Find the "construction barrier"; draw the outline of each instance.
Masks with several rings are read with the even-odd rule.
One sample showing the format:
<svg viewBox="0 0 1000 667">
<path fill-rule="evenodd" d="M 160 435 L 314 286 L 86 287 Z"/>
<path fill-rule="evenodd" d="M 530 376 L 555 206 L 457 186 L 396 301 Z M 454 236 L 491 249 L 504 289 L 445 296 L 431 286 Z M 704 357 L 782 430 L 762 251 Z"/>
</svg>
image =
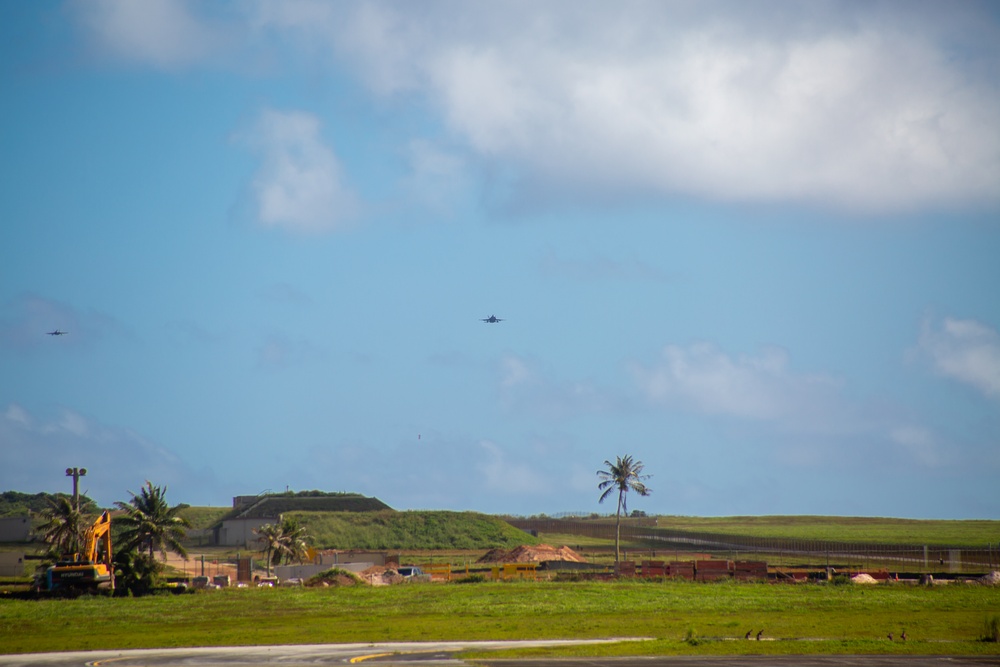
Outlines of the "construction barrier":
<svg viewBox="0 0 1000 667">
<path fill-rule="evenodd" d="M 700 581 L 712 581 L 730 578 L 730 572 L 732 568 L 731 561 L 725 560 L 699 560 L 694 563 L 695 575 L 695 580 Z"/>
<path fill-rule="evenodd" d="M 524 579 L 537 580 L 537 563 L 505 563 L 502 567 L 496 566 L 492 567 L 493 580 L 503 580 Z"/>
<path fill-rule="evenodd" d="M 695 575 L 694 562 L 692 561 L 673 561 L 669 563 L 668 576 L 678 578 L 693 580 Z"/>
<path fill-rule="evenodd" d="M 734 576 L 737 580 L 768 580 L 768 570 L 767 563 L 763 561 L 735 561 L 733 570 Z"/>
<path fill-rule="evenodd" d="M 664 561 L 655 561 L 647 560 L 641 562 L 641 575 L 648 578 L 657 577 L 662 577 L 667 576 L 668 568 Z"/>
<path fill-rule="evenodd" d="M 425 565 L 421 566 L 421 570 L 426 574 L 430 576 L 432 581 L 452 581 L 452 568 L 450 564 L 441 565 L 437 564 L 433 565 Z"/>
</svg>

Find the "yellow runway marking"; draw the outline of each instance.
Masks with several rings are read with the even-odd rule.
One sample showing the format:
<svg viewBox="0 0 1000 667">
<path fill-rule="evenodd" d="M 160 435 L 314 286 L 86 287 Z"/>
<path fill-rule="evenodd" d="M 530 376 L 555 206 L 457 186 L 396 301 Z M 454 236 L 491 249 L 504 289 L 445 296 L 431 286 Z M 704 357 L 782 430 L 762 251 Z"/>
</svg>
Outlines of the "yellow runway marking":
<svg viewBox="0 0 1000 667">
<path fill-rule="evenodd" d="M 349 660 L 350 663 L 358 663 L 366 660 L 371 659 L 393 655 L 393 653 L 378 653 L 376 654 L 371 654 L 359 656 L 354 657 Z"/>
</svg>

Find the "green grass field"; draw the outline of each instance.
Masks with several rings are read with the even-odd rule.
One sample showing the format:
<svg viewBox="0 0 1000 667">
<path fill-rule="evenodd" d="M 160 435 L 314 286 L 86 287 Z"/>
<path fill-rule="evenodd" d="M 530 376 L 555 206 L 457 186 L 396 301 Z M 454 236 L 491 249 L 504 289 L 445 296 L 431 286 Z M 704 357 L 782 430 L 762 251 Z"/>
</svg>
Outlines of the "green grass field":
<svg viewBox="0 0 1000 667">
<path fill-rule="evenodd" d="M 874 586 L 794 585 L 633 581 L 611 582 L 527 582 L 412 585 L 314 589 L 239 589 L 137 598 L 24 599 L 0 594 L 0 645 L 5 653 L 97 649 L 259 644 L 499 639 L 644 637 L 647 641 L 585 647 L 521 651 L 519 655 L 640 655 L 786 653 L 829 653 L 1000 654 L 999 643 L 978 641 L 990 619 L 1000 617 L 1000 588 L 966 584 L 926 587 L 895 584 Z M 343 516 L 322 513 L 295 515 L 325 547 L 386 549 L 403 556 L 405 562 L 471 562 L 489 547 L 536 543 L 567 544 L 608 560 L 613 541 L 562 533 L 543 534 L 536 539 L 489 516 L 451 512 L 383 512 Z M 660 527 L 758 536 L 926 544 L 987 544 L 1000 539 L 999 521 L 927 521 L 840 517 L 659 517 Z M 205 528 L 217 519 L 226 508 L 187 508 L 194 527 Z M 742 641 L 743 633 L 764 628 L 766 642 Z M 905 644 L 884 638 L 905 628 L 910 638 Z"/>
<path fill-rule="evenodd" d="M 657 528 L 761 537 L 777 537 L 793 539 L 922 545 L 950 545 L 981 546 L 1000 543 L 1000 520 L 926 520 L 866 517 L 796 516 L 693 517 L 662 516 L 657 518 Z"/>
<path fill-rule="evenodd" d="M 471 584 L 447 583 L 312 589 L 233 589 L 186 594 L 117 599 L 103 598 L 23 600 L 0 597 L 0 641 L 6 653 L 183 646 L 498 639 L 643 637 L 654 641 L 582 649 L 589 655 L 724 653 L 896 652 L 961 654 L 1000 653 L 999 644 L 977 641 L 987 619 L 1000 613 L 1000 589 L 976 585 L 921 587 L 904 585 L 842 586 L 811 584 L 791 585 L 622 581 L 614 582 L 491 582 Z M 767 642 L 742 642 L 743 633 L 764 628 Z M 883 639 L 888 632 L 899 633 L 904 627 L 911 638 L 904 644 Z"/>
</svg>

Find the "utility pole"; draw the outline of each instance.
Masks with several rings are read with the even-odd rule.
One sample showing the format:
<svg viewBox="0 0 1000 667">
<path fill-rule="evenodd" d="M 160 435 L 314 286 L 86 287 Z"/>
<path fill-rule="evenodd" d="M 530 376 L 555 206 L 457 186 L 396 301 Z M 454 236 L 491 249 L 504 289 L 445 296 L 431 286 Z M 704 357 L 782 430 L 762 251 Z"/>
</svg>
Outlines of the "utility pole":
<svg viewBox="0 0 1000 667">
<path fill-rule="evenodd" d="M 67 468 L 65 474 L 68 476 L 73 477 L 73 506 L 78 513 L 80 509 L 79 502 L 79 477 L 87 475 L 87 468 L 73 468 Z"/>
</svg>

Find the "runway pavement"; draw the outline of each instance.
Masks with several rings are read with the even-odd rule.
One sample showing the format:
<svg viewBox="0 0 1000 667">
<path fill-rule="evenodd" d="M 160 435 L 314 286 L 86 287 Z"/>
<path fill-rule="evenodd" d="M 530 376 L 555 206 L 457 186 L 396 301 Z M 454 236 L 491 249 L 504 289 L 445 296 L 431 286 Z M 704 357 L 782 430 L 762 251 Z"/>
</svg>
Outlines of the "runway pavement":
<svg viewBox="0 0 1000 667">
<path fill-rule="evenodd" d="M 728 656 L 523 659 L 509 660 L 482 659 L 467 663 L 454 658 L 455 653 L 466 650 L 484 650 L 504 648 L 592 643 L 577 640 L 555 641 L 494 642 L 448 642 L 237 647 L 225 647 L 73 652 L 37 654 L 0 655 L 0 667 L 245 667 L 267 665 L 290 667 L 329 665 L 381 667 L 402 666 L 418 662 L 424 667 L 435 665 L 457 667 L 472 664 L 483 667 L 835 667 L 967 667 L 1000 666 L 1000 656 Z"/>
</svg>

